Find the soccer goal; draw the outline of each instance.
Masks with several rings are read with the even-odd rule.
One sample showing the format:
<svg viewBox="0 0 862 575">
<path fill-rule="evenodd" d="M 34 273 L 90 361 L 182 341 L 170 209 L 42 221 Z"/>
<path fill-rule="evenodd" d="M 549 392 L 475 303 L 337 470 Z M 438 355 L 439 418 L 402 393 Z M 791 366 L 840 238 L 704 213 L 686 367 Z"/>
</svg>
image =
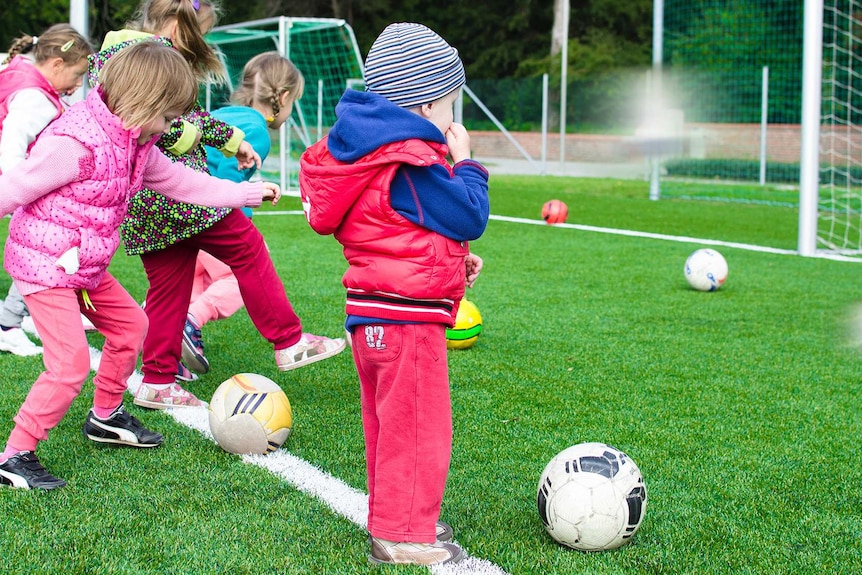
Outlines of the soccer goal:
<svg viewBox="0 0 862 575">
<path fill-rule="evenodd" d="M 285 193 L 296 192 L 296 176 L 298 172 L 298 159 L 304 149 L 322 137 L 335 120 L 335 107 L 345 89 L 362 83 L 362 60 L 352 28 L 342 19 L 287 17 L 283 16 L 216 27 L 205 38 L 216 49 L 228 70 L 229 84 L 220 86 L 206 85 L 202 98 L 207 109 L 213 109 L 226 104 L 230 94 L 239 80 L 245 63 L 259 53 L 276 50 L 293 62 L 303 74 L 305 81 L 304 96 L 296 104 L 290 120 L 280 129 L 277 147 L 278 167 L 272 162 L 267 162 L 262 169 L 265 177 L 277 177 Z"/>
<path fill-rule="evenodd" d="M 663 43 L 659 43 L 659 62 L 666 78 L 672 79 L 674 101 L 683 112 L 687 145 L 682 155 L 663 159 L 660 188 L 661 198 L 689 198 L 762 203 L 799 209 L 798 250 L 800 254 L 858 258 L 862 253 L 862 61 L 862 0 L 806 0 L 798 2 L 772 2 L 764 0 L 655 0 L 664 6 L 661 22 Z"/>
<path fill-rule="evenodd" d="M 800 218 L 799 251 L 806 256 L 821 251 L 857 256 L 862 255 L 862 0 L 806 0 L 802 138 L 800 193 Z"/>
</svg>

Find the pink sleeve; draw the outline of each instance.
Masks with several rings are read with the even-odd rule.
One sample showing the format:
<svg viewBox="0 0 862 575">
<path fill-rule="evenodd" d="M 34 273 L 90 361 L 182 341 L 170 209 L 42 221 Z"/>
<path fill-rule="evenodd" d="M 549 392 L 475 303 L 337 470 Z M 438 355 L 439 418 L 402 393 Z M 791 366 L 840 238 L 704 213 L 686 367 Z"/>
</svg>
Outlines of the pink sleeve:
<svg viewBox="0 0 862 575">
<path fill-rule="evenodd" d="M 19 163 L 9 171 L 0 175 L 0 217 L 9 214 L 20 206 L 28 204 L 51 192 L 69 183 L 86 179 L 91 176 L 93 162 L 92 155 L 79 141 L 68 137 L 52 135 L 42 135 L 36 141 L 30 152 L 29 157 Z"/>
<path fill-rule="evenodd" d="M 180 163 L 171 162 L 158 148 L 153 147 L 150 151 L 142 185 L 175 200 L 211 207 L 220 207 L 235 208 L 260 206 L 266 189 L 261 182 L 251 182 L 236 183 L 196 171 Z"/>
</svg>

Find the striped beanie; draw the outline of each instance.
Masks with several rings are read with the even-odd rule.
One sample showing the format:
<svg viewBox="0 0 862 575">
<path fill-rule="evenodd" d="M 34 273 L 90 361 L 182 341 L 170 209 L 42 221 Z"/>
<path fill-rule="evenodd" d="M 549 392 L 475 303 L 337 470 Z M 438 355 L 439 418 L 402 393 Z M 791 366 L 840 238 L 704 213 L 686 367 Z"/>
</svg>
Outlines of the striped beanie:
<svg viewBox="0 0 862 575">
<path fill-rule="evenodd" d="M 437 34 L 422 24 L 414 23 L 396 23 L 388 25 L 374 42 L 367 56 L 365 64 L 365 77 L 366 91 L 378 94 L 402 108 L 410 108 L 432 102 L 449 94 L 464 85 L 466 80 L 464 68 L 457 51 Z"/>
</svg>

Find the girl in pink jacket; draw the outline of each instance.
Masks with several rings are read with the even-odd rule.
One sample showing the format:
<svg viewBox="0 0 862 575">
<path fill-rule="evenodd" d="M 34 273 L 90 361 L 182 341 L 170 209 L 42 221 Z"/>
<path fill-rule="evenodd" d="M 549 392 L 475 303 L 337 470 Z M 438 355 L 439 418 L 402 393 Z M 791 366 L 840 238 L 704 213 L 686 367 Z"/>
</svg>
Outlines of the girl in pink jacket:
<svg viewBox="0 0 862 575">
<path fill-rule="evenodd" d="M 88 57 L 93 51 L 89 41 L 68 24 L 55 24 L 38 36 L 25 35 L 16 39 L 8 49 L 7 66 L 0 71 L 0 173 L 8 171 L 24 159 L 39 133 L 64 111 L 65 106 L 61 99 L 62 95 L 72 95 L 82 84 L 83 76 L 87 69 Z M 42 354 L 42 348 L 29 339 L 22 328 L 22 322 L 28 313 L 22 297 L 12 283 L 0 309 L 0 350 L 21 356 Z"/>
<path fill-rule="evenodd" d="M 215 207 L 257 207 L 266 199 L 276 202 L 281 193 L 277 185 L 265 182 L 237 184 L 208 176 L 170 161 L 153 145 L 157 137 L 194 104 L 198 85 L 188 64 L 176 50 L 155 42 L 142 42 L 115 56 L 102 71 L 102 85 L 52 123 L 39 137 L 26 160 L 0 177 L 0 216 L 13 212 L 5 252 L 5 267 L 26 302 L 43 343 L 45 371 L 36 380 L 14 419 L 15 424 L 0 458 L 0 486 L 49 489 L 65 486 L 65 481 L 46 471 L 35 454 L 37 445 L 58 424 L 80 392 L 90 370 L 89 348 L 82 323 L 82 312 L 105 337 L 101 360 L 95 375 L 93 405 L 83 425 L 84 435 L 92 441 L 143 448 L 160 446 L 163 436 L 146 428 L 122 407 L 122 398 L 148 328 L 147 315 L 106 269 L 120 242 L 118 230 L 132 196 L 145 186 L 177 200 L 202 202 Z M 207 191 L 205 197 L 196 197 L 198 189 Z"/>
</svg>

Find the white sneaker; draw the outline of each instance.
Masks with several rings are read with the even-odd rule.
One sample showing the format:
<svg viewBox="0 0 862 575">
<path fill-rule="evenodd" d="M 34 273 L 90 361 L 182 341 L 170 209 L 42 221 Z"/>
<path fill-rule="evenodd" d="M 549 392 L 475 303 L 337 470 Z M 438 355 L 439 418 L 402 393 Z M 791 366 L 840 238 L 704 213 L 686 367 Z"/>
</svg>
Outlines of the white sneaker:
<svg viewBox="0 0 862 575">
<path fill-rule="evenodd" d="M 278 369 L 282 371 L 292 370 L 333 356 L 345 349 L 347 343 L 341 338 L 329 338 L 303 333 L 299 342 L 290 347 L 274 351 Z"/>
<path fill-rule="evenodd" d="M 33 320 L 31 316 L 27 315 L 22 319 L 22 323 L 21 327 L 25 333 L 29 334 L 37 338 L 37 339 L 41 339 L 38 333 Z"/>
<path fill-rule="evenodd" d="M 0 330 L 0 350 L 5 351 L 20 356 L 29 356 L 38 355 L 43 352 L 43 348 L 37 345 L 30 340 L 21 328 L 11 328 L 7 330 Z"/>
</svg>

